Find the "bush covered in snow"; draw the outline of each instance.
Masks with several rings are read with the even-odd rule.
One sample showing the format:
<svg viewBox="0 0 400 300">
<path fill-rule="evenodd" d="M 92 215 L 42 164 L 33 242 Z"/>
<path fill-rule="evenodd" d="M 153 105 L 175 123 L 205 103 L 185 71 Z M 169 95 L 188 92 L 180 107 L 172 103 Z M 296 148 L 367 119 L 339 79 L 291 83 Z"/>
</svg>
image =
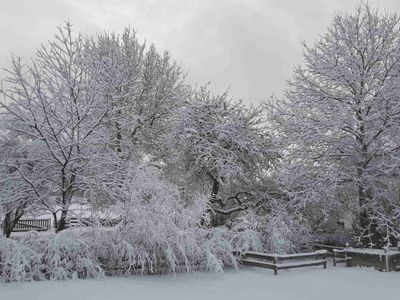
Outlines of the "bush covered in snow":
<svg viewBox="0 0 400 300">
<path fill-rule="evenodd" d="M 45 236 L 37 234 L 31 234 L 20 240 L 0 238 L 0 274 L 6 281 L 61 280 L 71 278 L 87 278 L 100 277 L 104 275 L 142 274 L 202 270 L 220 273 L 225 267 L 237 267 L 237 259 L 233 254 L 233 250 L 257 249 L 258 242 L 253 242 L 258 238 L 246 229 L 234 230 L 204 226 L 207 222 L 205 200 L 201 197 L 188 206 L 182 201 L 176 188 L 161 179 L 154 169 L 131 166 L 124 175 L 125 180 L 120 182 L 113 212 L 121 217 L 121 223 L 112 229 L 96 228 L 89 228 L 85 230 L 69 230 L 56 234 Z"/>
<path fill-rule="evenodd" d="M 216 272 L 222 271 L 224 267 L 236 267 L 236 260 L 231 251 L 246 244 L 236 243 L 235 232 L 222 228 L 210 228 L 203 226 L 207 221 L 206 210 L 207 212 L 206 200 L 200 196 L 189 206 L 181 199 L 178 190 L 160 177 L 156 170 L 149 168 L 130 166 L 124 175 L 125 180 L 119 184 L 118 197 L 115 197 L 114 211 L 122 220 L 117 229 L 104 233 L 99 232 L 100 236 L 96 240 L 96 252 L 105 270 L 111 273 L 156 273 L 199 270 L 206 270 Z"/>
<path fill-rule="evenodd" d="M 42 235 L 32 233 L 19 240 L 0 238 L 0 278 L 7 282 L 16 281 L 49 280 L 61 280 L 79 278 L 97 278 L 106 275 L 121 275 L 159 273 L 202 270 L 213 272 L 220 272 L 227 267 L 237 267 L 237 261 L 232 252 L 241 243 L 235 243 L 235 234 L 231 231 L 221 228 L 213 228 L 209 229 L 197 227 L 183 228 L 173 227 L 167 224 L 160 223 L 160 230 L 165 225 L 165 229 L 158 234 L 154 231 L 145 233 L 144 228 L 129 226 L 110 230 L 98 229 L 83 231 L 68 230 L 58 234 Z M 242 241 L 242 245 L 246 245 L 246 241 Z"/>
<path fill-rule="evenodd" d="M 44 236 L 35 233 L 31 233 L 20 240 L 16 240 L 4 238 L 0 238 L 0 275 L 6 282 L 17 281 L 46 280 L 44 279 L 56 280 L 60 280 L 76 278 L 90 278 L 101 277 L 104 273 L 97 261 L 95 254 L 87 242 L 78 235 L 70 231 Z"/>
<path fill-rule="evenodd" d="M 276 207 L 271 207 L 269 212 L 261 214 L 257 214 L 252 211 L 248 211 L 244 213 L 235 220 L 233 224 L 233 228 L 236 233 L 235 239 L 241 239 L 241 243 L 246 250 L 253 249 L 261 249 L 270 253 L 294 253 L 299 251 L 307 244 L 311 242 L 312 237 L 307 226 L 298 220 L 294 214 L 289 213 L 283 205 Z"/>
</svg>

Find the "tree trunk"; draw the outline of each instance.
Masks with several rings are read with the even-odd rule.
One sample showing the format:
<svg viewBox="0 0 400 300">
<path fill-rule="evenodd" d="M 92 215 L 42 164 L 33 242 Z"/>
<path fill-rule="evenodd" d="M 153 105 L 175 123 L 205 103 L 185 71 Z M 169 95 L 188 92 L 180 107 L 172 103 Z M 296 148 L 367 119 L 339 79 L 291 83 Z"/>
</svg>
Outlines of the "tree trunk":
<svg viewBox="0 0 400 300">
<path fill-rule="evenodd" d="M 57 214 L 56 212 L 52 212 L 53 217 L 54 219 L 54 223 L 53 224 L 55 229 L 57 230 L 58 223 L 58 219 Z"/>
<path fill-rule="evenodd" d="M 66 229 L 66 224 L 67 212 L 69 212 L 65 209 L 62 209 L 60 218 L 56 224 L 56 233 L 57 233 L 65 229 Z"/>
<path fill-rule="evenodd" d="M 370 190 L 362 181 L 362 177 L 363 173 L 359 170 L 358 173 L 359 177 L 358 188 L 359 212 L 357 218 L 357 227 L 357 234 L 359 234 L 361 238 L 360 239 L 361 244 L 365 247 L 369 247 L 373 246 L 375 247 L 379 247 L 383 246 L 382 241 L 382 235 L 377 229 L 377 225 L 372 218 L 372 213 L 368 207 L 368 202 L 372 200 L 373 196 Z"/>
<path fill-rule="evenodd" d="M 217 179 L 213 178 L 213 184 L 212 188 L 211 195 L 217 195 L 219 191 L 220 186 L 220 182 Z"/>
<path fill-rule="evenodd" d="M 55 218 L 56 224 L 55 232 L 57 233 L 65 229 L 66 229 L 66 221 L 69 209 L 74 191 L 74 185 L 76 177 L 75 173 L 75 169 L 71 174 L 69 180 L 68 180 L 66 175 L 65 174 L 65 170 L 63 170 L 62 172 L 63 178 L 62 176 L 62 181 L 63 191 L 61 195 L 61 204 L 62 208 L 61 211 L 61 215 L 58 221 L 58 222 L 55 214 L 53 214 Z M 66 188 L 64 187 L 69 186 Z"/>
<path fill-rule="evenodd" d="M 3 235 L 8 238 L 9 238 L 13 230 L 13 229 L 17 223 L 23 215 L 26 204 L 18 208 L 15 210 L 15 214 L 12 210 L 7 211 L 5 215 L 5 219 L 3 225 Z"/>
<path fill-rule="evenodd" d="M 8 238 L 10 237 L 12 231 L 14 226 L 13 227 L 13 222 L 11 214 L 11 212 L 7 212 L 5 215 L 5 217 L 3 225 L 3 235 Z"/>
</svg>

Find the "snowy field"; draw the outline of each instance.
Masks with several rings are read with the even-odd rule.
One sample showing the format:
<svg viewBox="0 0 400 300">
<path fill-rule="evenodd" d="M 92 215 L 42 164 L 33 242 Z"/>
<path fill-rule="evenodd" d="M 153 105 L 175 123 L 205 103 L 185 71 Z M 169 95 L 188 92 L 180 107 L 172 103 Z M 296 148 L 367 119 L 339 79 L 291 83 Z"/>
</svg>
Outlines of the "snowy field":
<svg viewBox="0 0 400 300">
<path fill-rule="evenodd" d="M 262 299 L 280 300 L 297 299 L 321 299 L 328 300 L 353 299 L 374 300 L 382 298 L 398 299 L 400 292 L 400 272 L 385 273 L 365 268 L 328 267 L 325 271 L 322 267 L 295 269 L 283 271 L 277 276 L 273 276 L 273 271 L 254 267 L 246 267 L 239 270 L 232 270 L 222 274 L 198 273 L 170 275 L 164 275 L 125 277 L 117 277 L 98 280 L 74 280 L 61 282 L 0 283 L 0 299 L 53 300 L 92 300 L 158 299 L 165 300 L 172 299 L 176 300 L 183 299 L 187 300 L 204 299 L 232 300 L 237 299 L 245 300 Z"/>
</svg>

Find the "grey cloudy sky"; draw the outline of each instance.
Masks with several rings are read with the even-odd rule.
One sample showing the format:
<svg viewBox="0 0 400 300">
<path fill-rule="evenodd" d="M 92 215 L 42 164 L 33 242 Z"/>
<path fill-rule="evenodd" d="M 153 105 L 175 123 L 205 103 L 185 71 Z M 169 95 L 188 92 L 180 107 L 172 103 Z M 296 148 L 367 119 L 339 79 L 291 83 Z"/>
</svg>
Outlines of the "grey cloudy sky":
<svg viewBox="0 0 400 300">
<path fill-rule="evenodd" d="M 230 87 L 230 92 L 233 97 L 255 103 L 259 100 L 268 98 L 271 94 L 281 95 L 285 85 L 285 80 L 290 77 L 293 66 L 301 62 L 301 41 L 311 42 L 324 32 L 330 23 L 335 11 L 352 11 L 361 1 L 355 0 L 218 0 L 190 0 L 108 0 L 0 0 L 0 66 L 7 67 L 7 61 L 13 53 L 28 59 L 40 44 L 52 38 L 58 26 L 68 19 L 74 24 L 75 30 L 89 35 L 106 30 L 120 32 L 126 26 L 131 26 L 137 31 L 140 39 L 153 43 L 161 50 L 168 50 L 176 61 L 188 72 L 190 82 L 202 84 L 210 81 L 212 89 L 216 92 L 221 92 Z M 368 2 L 390 12 L 400 12 L 400 0 L 372 0 Z M 4 72 L 0 72 L 0 76 L 4 76 Z"/>
</svg>

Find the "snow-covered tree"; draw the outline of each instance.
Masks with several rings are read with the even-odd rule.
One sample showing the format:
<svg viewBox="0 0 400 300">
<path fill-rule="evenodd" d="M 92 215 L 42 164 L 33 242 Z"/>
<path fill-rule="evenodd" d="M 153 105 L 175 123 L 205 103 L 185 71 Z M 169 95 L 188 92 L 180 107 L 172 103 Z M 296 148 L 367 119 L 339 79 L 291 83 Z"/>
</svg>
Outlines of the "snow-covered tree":
<svg viewBox="0 0 400 300">
<path fill-rule="evenodd" d="M 19 172 L 13 172 L 12 176 L 18 176 L 28 185 L 38 201 L 48 210 L 52 212 L 56 220 L 56 231 L 64 230 L 68 211 L 73 194 L 79 190 L 79 185 L 87 169 L 86 165 L 93 150 L 92 146 L 91 137 L 102 122 L 108 110 L 107 105 L 100 105 L 97 100 L 98 92 L 92 85 L 84 64 L 82 54 L 83 41 L 81 36 L 74 36 L 70 24 L 66 23 L 64 27 L 60 28 L 55 40 L 39 49 L 30 66 L 23 65 L 20 58 L 12 58 L 12 64 L 6 83 L 7 89 L 3 90 L 4 99 L 0 103 L 2 110 L 1 126 L 5 139 L 19 139 L 25 142 L 19 146 L 23 148 L 24 159 L 19 159 L 17 163 L 14 159 L 2 159 L 2 164 L 10 168 L 15 168 Z"/>
<path fill-rule="evenodd" d="M 109 107 L 107 115 L 107 121 L 103 129 L 102 133 L 110 143 L 109 147 L 119 152 L 119 156 L 129 160 L 138 155 L 148 157 L 152 156 L 159 157 L 164 150 L 160 139 L 170 126 L 171 113 L 177 108 L 181 106 L 185 96 L 186 87 L 183 82 L 184 76 L 178 65 L 172 61 L 168 53 L 159 54 L 153 44 L 147 47 L 145 43 L 140 43 L 133 30 L 126 28 L 122 35 L 112 34 L 103 34 L 88 40 L 85 44 L 84 54 L 93 83 L 102 94 L 102 101 L 107 102 Z"/>
<path fill-rule="evenodd" d="M 159 54 L 154 46 L 147 47 L 137 39 L 134 31 L 127 28 L 121 36 L 114 34 L 102 34 L 95 38 L 85 39 L 80 35 L 74 36 L 70 24 L 66 23 L 65 28 L 60 28 L 55 40 L 39 49 L 30 66 L 24 66 L 19 58 L 13 58 L 9 76 L 5 82 L 4 99 L 1 103 L 2 111 L 2 129 L 4 141 L 21 139 L 25 141 L 21 145 L 26 157 L 18 162 L 20 172 L 13 173 L 13 177 L 18 176 L 33 190 L 37 200 L 57 218 L 57 231 L 63 230 L 72 196 L 77 192 L 94 191 L 89 184 L 93 182 L 90 177 L 109 183 L 105 175 L 123 169 L 133 161 L 137 162 L 162 159 L 166 148 L 162 138 L 171 126 L 172 112 L 182 105 L 187 89 L 183 82 L 184 76 L 177 64 L 172 61 L 168 53 Z M 16 162 L 4 157 L 2 164 L 9 168 L 16 168 Z M 28 175 L 26 166 L 35 166 Z"/>
<path fill-rule="evenodd" d="M 181 106 L 185 97 L 187 88 L 183 81 L 184 77 L 178 65 L 172 61 L 168 53 L 159 54 L 154 46 L 147 47 L 145 43 L 140 43 L 133 30 L 126 28 L 122 35 L 112 34 L 105 34 L 86 40 L 83 52 L 84 62 L 91 80 L 92 87 L 98 91 L 97 100 L 101 106 L 109 108 L 100 127 L 91 137 L 91 142 L 94 149 L 88 167 L 92 175 L 85 177 L 85 183 L 83 189 L 87 198 L 99 200 L 104 204 L 111 204 L 121 200 L 121 187 L 126 184 L 124 180 L 127 165 L 162 161 L 166 147 L 162 138 L 171 126 L 172 112 Z"/>
<path fill-rule="evenodd" d="M 246 201 L 248 194 L 246 187 L 250 185 L 255 185 L 266 172 L 271 168 L 276 157 L 271 140 L 265 128 L 265 122 L 262 108 L 246 107 L 240 102 L 235 103 L 229 100 L 227 94 L 215 95 L 208 91 L 206 86 L 194 91 L 189 100 L 182 108 L 176 112 L 175 123 L 171 132 L 167 137 L 171 155 L 173 173 L 177 174 L 176 170 L 179 170 L 180 179 L 193 190 L 188 192 L 198 191 L 199 186 L 205 186 L 206 192 L 210 193 L 213 212 L 227 215 L 247 208 Z M 223 185 L 239 186 L 233 194 L 233 189 L 228 192 L 226 199 L 221 198 L 221 189 Z"/>
<path fill-rule="evenodd" d="M 290 197 L 297 199 L 301 206 L 317 202 L 329 212 L 330 208 L 342 205 L 344 192 L 356 202 L 357 228 L 359 233 L 363 233 L 363 242 L 372 245 L 378 241 L 379 236 L 377 232 L 383 229 L 381 223 L 398 226 L 398 218 L 395 214 L 399 205 L 398 189 L 399 177 L 400 140 L 398 133 L 400 129 L 400 36 L 399 15 L 387 13 L 383 14 L 363 3 L 354 13 L 338 13 L 334 18 L 328 32 L 320 37 L 312 47 L 304 45 L 303 64 L 296 67 L 283 101 L 277 101 L 271 110 L 271 116 L 276 121 L 278 134 L 284 143 L 284 161 L 280 181 Z"/>
</svg>

